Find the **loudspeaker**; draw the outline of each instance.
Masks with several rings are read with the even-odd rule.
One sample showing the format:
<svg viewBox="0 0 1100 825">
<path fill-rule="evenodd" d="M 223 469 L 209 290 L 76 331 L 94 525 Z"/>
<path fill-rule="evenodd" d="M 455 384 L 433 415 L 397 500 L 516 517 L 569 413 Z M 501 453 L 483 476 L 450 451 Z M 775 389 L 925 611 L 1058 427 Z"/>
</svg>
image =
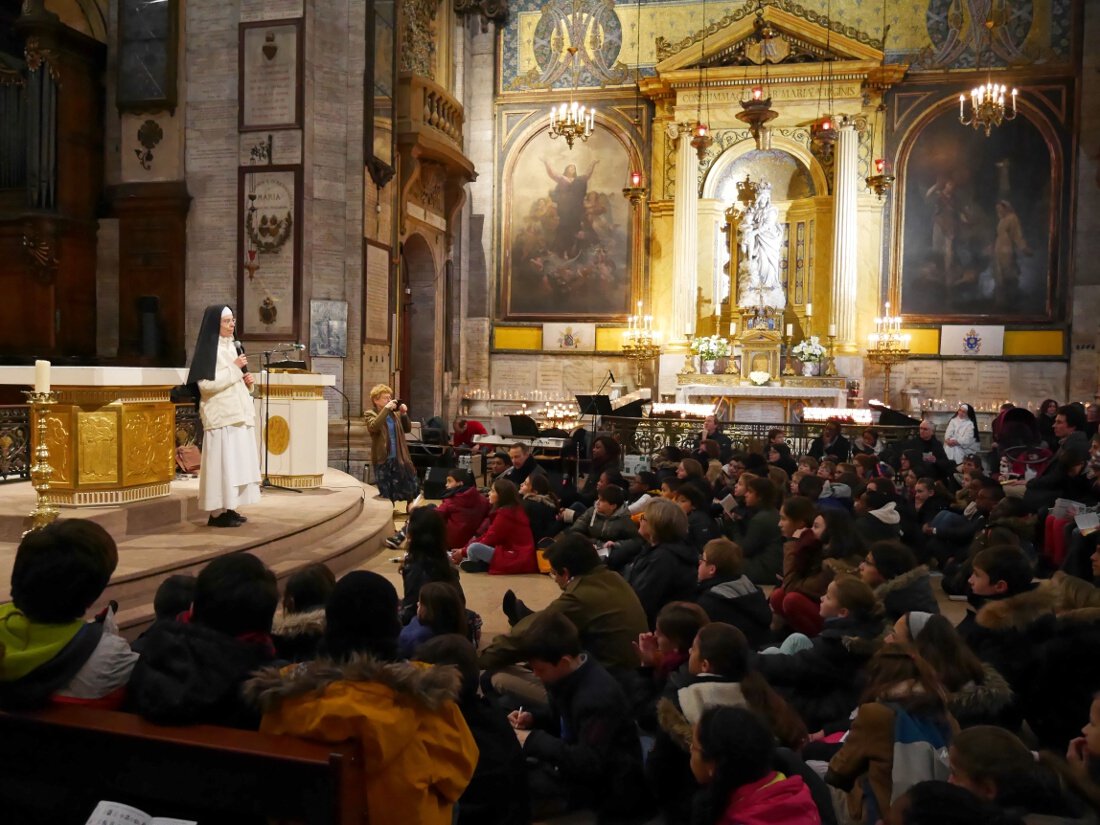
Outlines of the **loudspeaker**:
<svg viewBox="0 0 1100 825">
<path fill-rule="evenodd" d="M 426 499 L 441 499 L 445 490 L 445 483 L 449 468 L 431 467 L 426 468 L 423 483 L 423 494 Z"/>
</svg>

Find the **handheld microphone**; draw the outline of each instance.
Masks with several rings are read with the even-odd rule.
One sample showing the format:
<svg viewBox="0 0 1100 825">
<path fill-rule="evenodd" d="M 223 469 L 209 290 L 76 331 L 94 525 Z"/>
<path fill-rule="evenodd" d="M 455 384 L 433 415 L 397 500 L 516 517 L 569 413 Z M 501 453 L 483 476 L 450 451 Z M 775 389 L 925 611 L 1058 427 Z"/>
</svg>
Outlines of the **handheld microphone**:
<svg viewBox="0 0 1100 825">
<path fill-rule="evenodd" d="M 243 346 L 240 341 L 235 339 L 233 343 L 238 356 L 244 355 L 245 353 Z M 247 365 L 246 364 L 242 369 L 243 374 L 249 372 Z"/>
</svg>

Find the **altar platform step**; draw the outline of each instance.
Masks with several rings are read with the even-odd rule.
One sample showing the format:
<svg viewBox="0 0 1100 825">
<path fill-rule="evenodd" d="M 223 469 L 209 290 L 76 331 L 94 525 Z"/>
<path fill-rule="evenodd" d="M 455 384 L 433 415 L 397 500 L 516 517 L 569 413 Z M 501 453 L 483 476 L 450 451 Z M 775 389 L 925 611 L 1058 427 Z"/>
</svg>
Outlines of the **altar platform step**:
<svg viewBox="0 0 1100 825">
<path fill-rule="evenodd" d="M 153 598 L 160 583 L 170 574 L 195 574 L 216 556 L 237 552 L 252 552 L 273 570 L 281 581 L 316 560 L 327 564 L 338 575 L 361 566 L 384 547 L 383 542 L 393 531 L 391 503 L 374 499 L 375 489 L 344 473 L 328 469 L 321 487 L 297 493 L 266 489 L 260 503 L 241 510 L 250 520 L 239 528 L 207 528 L 206 513 L 197 509 L 198 482 L 194 478 L 173 482 L 171 495 L 161 500 L 111 508 L 64 508 L 61 518 L 89 518 L 105 526 L 119 545 L 119 564 L 111 582 L 94 609 L 99 609 L 113 599 L 119 603 L 119 621 L 125 635 L 132 640 L 153 622 Z M 4 487 L 5 496 L 0 506 L 0 602 L 9 600 L 11 568 L 20 535 L 27 525 L 24 514 L 33 508 L 34 492 L 27 483 Z"/>
</svg>

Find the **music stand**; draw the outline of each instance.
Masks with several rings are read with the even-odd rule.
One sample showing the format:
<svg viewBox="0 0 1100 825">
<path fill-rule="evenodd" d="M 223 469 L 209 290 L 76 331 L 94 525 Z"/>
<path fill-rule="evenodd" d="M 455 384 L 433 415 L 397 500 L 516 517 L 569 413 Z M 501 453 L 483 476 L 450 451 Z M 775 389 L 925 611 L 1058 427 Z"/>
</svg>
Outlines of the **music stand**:
<svg viewBox="0 0 1100 825">
<path fill-rule="evenodd" d="M 610 396 L 605 394 L 585 395 L 577 394 L 575 399 L 580 409 L 580 416 L 592 415 L 594 420 L 596 416 L 609 416 L 613 414 Z M 593 419 L 593 429 L 595 429 L 595 422 Z"/>
<path fill-rule="evenodd" d="M 275 489 L 299 493 L 303 492 L 301 490 L 282 485 L 275 484 L 270 480 L 269 471 L 270 450 L 268 441 L 270 412 L 270 393 L 271 355 L 276 352 L 285 353 L 289 351 L 277 349 L 263 352 L 264 360 L 264 424 L 261 441 L 264 451 L 264 465 L 262 481 L 260 486 L 264 489 Z"/>
<path fill-rule="evenodd" d="M 528 438 L 535 438 L 539 437 L 539 431 L 536 421 L 530 416 L 523 414 L 507 415 L 510 422 L 511 432 L 513 436 Z"/>
</svg>

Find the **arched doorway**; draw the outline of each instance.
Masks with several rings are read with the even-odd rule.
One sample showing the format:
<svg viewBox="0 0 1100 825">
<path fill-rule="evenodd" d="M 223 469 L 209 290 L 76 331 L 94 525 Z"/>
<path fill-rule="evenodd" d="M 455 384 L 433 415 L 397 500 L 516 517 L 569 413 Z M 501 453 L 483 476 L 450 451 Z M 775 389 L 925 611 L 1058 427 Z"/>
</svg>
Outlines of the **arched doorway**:
<svg viewBox="0 0 1100 825">
<path fill-rule="evenodd" d="M 442 374 L 438 350 L 437 272 L 436 263 L 428 242 L 419 233 L 408 236 L 402 247 L 402 301 L 400 325 L 402 357 L 401 361 L 400 396 L 408 404 L 410 416 L 414 419 L 427 420 L 438 412 L 439 389 Z"/>
</svg>

